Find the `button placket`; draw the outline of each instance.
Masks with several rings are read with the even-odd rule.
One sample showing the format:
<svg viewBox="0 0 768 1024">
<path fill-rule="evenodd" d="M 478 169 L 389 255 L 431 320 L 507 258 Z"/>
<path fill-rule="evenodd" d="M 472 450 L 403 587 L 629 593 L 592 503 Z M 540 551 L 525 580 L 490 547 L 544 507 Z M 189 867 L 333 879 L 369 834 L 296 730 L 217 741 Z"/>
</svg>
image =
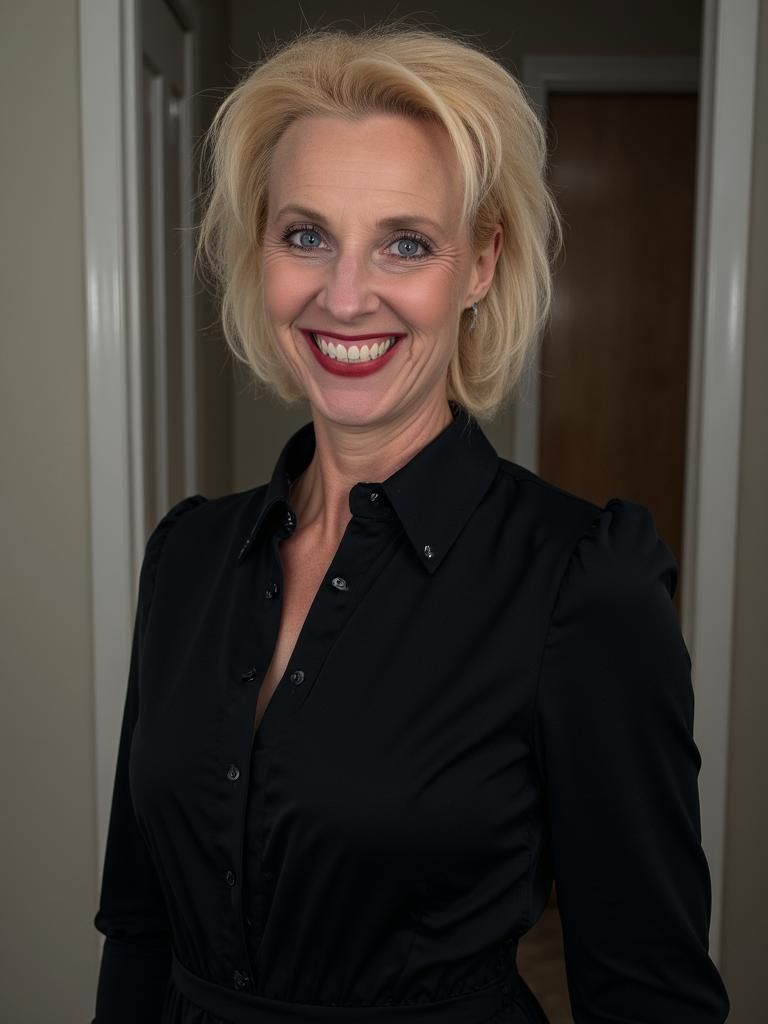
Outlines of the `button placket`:
<svg viewBox="0 0 768 1024">
<path fill-rule="evenodd" d="M 252 798 L 260 806 L 258 779 L 268 761 L 268 745 L 290 734 L 293 715 L 300 712 L 322 672 L 322 667 L 353 612 L 376 580 L 378 566 L 386 564 L 388 553 L 399 541 L 391 523 L 392 515 L 382 488 L 369 486 L 356 492 L 353 520 L 328 568 L 314 607 L 309 610 L 284 679 L 271 698 L 269 715 L 259 727 L 260 742 L 251 748 L 249 762 L 239 740 L 224 747 L 224 763 L 220 768 L 220 785 L 226 791 L 229 808 L 237 820 L 218 870 L 227 876 L 222 883 L 222 906 L 235 929 L 229 963 L 233 986 L 252 991 L 257 969 L 253 958 L 263 932 L 269 903 L 260 904 L 255 892 L 271 893 L 274 882 L 265 877 L 251 877 L 251 865 L 241 857 L 247 824 L 246 810 Z M 295 528 L 295 516 L 285 509 L 269 541 L 250 553 L 248 588 L 248 613 L 243 612 L 235 673 L 237 705 L 228 721 L 242 738 L 248 729 L 253 737 L 250 708 L 266 667 L 266 653 L 276 640 L 276 616 L 282 604 L 281 562 L 278 545 L 282 528 L 289 533 Z M 246 623 L 250 623 L 250 640 L 245 640 Z"/>
<path fill-rule="evenodd" d="M 212 883 L 220 888 L 224 932 L 229 938 L 225 954 L 229 962 L 229 985 L 238 990 L 252 990 L 256 967 L 252 959 L 252 933 L 262 925 L 247 902 L 249 862 L 244 856 L 249 803 L 260 791 L 263 763 L 260 757 L 260 742 L 254 743 L 253 717 L 257 692 L 266 669 L 264 653 L 276 634 L 275 614 L 280 608 L 281 579 L 278 549 L 280 516 L 277 525 L 262 542 L 250 544 L 249 559 L 238 578 L 242 590 L 235 605 L 231 639 L 232 675 L 228 686 L 231 702 L 227 715 L 222 718 L 221 747 L 225 756 L 218 772 L 220 791 L 221 826 L 217 836 L 217 871 Z"/>
<path fill-rule="evenodd" d="M 315 597 L 296 643 L 288 670 L 288 694 L 295 709 L 299 711 L 309 697 L 323 671 L 322 667 L 361 602 L 376 579 L 376 567 L 385 564 L 388 555 L 399 542 L 399 536 L 391 527 L 391 518 L 383 490 L 374 485 L 357 484 L 350 492 L 350 508 L 352 515 L 326 573 L 325 580 Z"/>
</svg>

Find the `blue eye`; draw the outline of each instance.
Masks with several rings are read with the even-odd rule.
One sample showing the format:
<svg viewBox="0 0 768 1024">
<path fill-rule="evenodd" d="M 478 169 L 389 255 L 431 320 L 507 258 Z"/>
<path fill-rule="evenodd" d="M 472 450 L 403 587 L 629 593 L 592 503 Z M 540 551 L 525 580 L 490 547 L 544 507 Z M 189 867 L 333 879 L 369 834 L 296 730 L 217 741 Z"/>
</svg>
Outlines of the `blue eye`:
<svg viewBox="0 0 768 1024">
<path fill-rule="evenodd" d="M 401 239 L 397 241 L 398 253 L 403 256 L 411 256 L 415 255 L 420 244 L 411 239 Z"/>
<path fill-rule="evenodd" d="M 319 236 L 314 230 L 308 229 L 299 229 L 289 233 L 287 237 L 291 244 L 299 248 L 317 248 L 321 241 Z M 294 236 L 298 236 L 298 242 L 291 241 Z"/>
<path fill-rule="evenodd" d="M 428 241 L 420 235 L 412 231 L 403 231 L 392 243 L 391 241 L 388 247 L 397 246 L 397 251 L 393 255 L 399 256 L 402 259 L 424 259 L 432 253 L 432 247 Z"/>
</svg>

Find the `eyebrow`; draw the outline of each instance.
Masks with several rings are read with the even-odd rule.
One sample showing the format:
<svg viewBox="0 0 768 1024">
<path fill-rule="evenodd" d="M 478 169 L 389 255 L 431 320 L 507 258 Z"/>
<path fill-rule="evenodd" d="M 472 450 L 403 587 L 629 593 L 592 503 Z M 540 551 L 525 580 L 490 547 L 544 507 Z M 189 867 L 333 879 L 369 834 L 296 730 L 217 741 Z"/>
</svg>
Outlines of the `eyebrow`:
<svg viewBox="0 0 768 1024">
<path fill-rule="evenodd" d="M 392 229 L 405 226 L 424 226 L 439 233 L 443 231 L 442 226 L 437 222 L 420 214 L 403 214 L 384 218 L 378 221 L 375 225 L 377 229 Z M 289 204 L 282 207 L 277 213 L 275 219 L 279 219 L 289 214 L 302 217 L 325 226 L 327 222 L 323 215 L 306 207 Z"/>
</svg>

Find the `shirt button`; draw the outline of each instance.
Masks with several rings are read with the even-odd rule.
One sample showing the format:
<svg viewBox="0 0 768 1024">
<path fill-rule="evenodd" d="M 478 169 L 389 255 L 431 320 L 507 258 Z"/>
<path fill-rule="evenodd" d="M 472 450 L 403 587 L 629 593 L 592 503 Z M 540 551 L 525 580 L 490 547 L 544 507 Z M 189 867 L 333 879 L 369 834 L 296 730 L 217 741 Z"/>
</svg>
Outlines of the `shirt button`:
<svg viewBox="0 0 768 1024">
<path fill-rule="evenodd" d="M 349 589 L 347 582 L 344 578 L 340 577 L 334 577 L 331 581 L 332 584 L 336 589 L 344 591 Z"/>
<path fill-rule="evenodd" d="M 271 582 L 265 591 L 265 599 L 271 599 L 278 594 L 278 586 L 276 582 Z"/>
<path fill-rule="evenodd" d="M 242 682 L 247 683 L 253 682 L 253 680 L 257 677 L 258 673 L 255 668 L 251 668 L 242 674 L 241 679 Z"/>
<path fill-rule="evenodd" d="M 240 778 L 240 773 L 239 769 L 235 764 L 231 764 L 227 772 L 227 778 L 231 781 L 236 781 Z"/>
<path fill-rule="evenodd" d="M 373 503 L 377 502 L 379 499 L 379 492 L 375 491 L 371 491 L 369 495 L 369 501 Z"/>
<path fill-rule="evenodd" d="M 300 685 L 304 679 L 304 672 L 301 670 L 296 670 L 290 674 L 290 680 L 296 685 Z"/>
<path fill-rule="evenodd" d="M 233 984 L 235 989 L 241 990 L 248 986 L 249 980 L 250 980 L 248 974 L 239 970 L 235 970 L 233 974 Z"/>
<path fill-rule="evenodd" d="M 225 881 L 227 885 L 231 887 L 236 884 L 236 877 L 235 872 L 230 869 L 226 872 L 225 877 Z"/>
</svg>

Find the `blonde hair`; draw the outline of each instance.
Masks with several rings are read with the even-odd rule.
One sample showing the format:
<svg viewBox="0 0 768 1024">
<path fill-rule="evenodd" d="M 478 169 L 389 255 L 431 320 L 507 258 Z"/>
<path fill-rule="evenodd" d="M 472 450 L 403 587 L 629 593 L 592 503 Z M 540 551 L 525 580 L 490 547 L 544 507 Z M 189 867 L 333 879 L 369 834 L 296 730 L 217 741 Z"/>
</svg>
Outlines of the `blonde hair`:
<svg viewBox="0 0 768 1024">
<path fill-rule="evenodd" d="M 257 380 L 271 387 L 287 403 L 307 397 L 285 360 L 265 315 L 261 293 L 260 250 L 267 210 L 267 185 L 273 152 L 283 132 L 301 116 L 326 115 L 356 118 L 383 112 L 435 121 L 445 128 L 457 155 L 464 181 L 464 213 L 475 248 L 487 245 L 498 222 L 504 227 L 503 244 L 490 290 L 479 306 L 476 328 L 469 333 L 470 316 L 461 315 L 458 345 L 448 368 L 447 393 L 474 414 L 490 418 L 520 380 L 549 311 L 551 295 L 550 260 L 561 239 L 558 216 L 545 179 L 546 143 L 542 127 L 515 78 L 491 57 L 463 41 L 433 30 L 382 25 L 357 31 L 315 30 L 299 36 L 249 71 L 221 105 L 205 137 L 209 181 L 196 256 L 212 273 L 207 277 L 221 294 L 223 333 L 234 355 L 249 366 Z"/>
</svg>

